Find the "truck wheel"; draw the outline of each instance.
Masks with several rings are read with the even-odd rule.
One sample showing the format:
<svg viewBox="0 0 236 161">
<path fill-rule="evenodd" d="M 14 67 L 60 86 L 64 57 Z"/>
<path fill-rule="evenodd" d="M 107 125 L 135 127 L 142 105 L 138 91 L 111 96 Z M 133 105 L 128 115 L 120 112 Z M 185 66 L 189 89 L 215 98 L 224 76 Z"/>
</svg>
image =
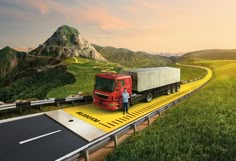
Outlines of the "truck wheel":
<svg viewBox="0 0 236 161">
<path fill-rule="evenodd" d="M 176 87 L 174 87 L 176 86 L 172 87 L 172 91 L 170 92 L 175 93 L 176 91 Z"/>
<path fill-rule="evenodd" d="M 178 85 L 176 88 L 177 93 L 178 92 L 180 91 L 180 87 Z"/>
<path fill-rule="evenodd" d="M 149 92 L 147 93 L 145 98 L 146 102 L 150 102 L 153 98 L 153 96 L 152 92 Z"/>
<path fill-rule="evenodd" d="M 169 87 L 166 92 L 167 95 L 170 95 L 171 93 L 171 89 Z"/>
</svg>

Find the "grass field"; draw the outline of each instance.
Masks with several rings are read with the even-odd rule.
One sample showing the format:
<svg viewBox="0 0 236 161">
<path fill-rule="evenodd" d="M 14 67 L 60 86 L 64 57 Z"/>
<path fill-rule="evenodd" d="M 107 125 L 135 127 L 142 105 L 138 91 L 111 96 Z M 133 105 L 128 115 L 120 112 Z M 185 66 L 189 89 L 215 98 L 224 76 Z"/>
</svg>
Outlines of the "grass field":
<svg viewBox="0 0 236 161">
<path fill-rule="evenodd" d="M 77 58 L 76 60 L 72 58 L 68 58 L 65 62 L 68 66 L 68 72 L 72 73 L 74 76 L 76 80 L 76 82 L 62 87 L 55 88 L 48 93 L 47 97 L 52 98 L 62 98 L 66 97 L 70 95 L 74 95 L 80 92 L 84 93 L 84 95 L 91 95 L 93 90 L 94 81 L 94 77 L 96 73 L 98 73 L 106 71 L 112 71 L 119 72 L 122 68 L 120 67 L 116 64 L 100 62 L 96 62 L 92 60 L 81 58 Z M 198 68 L 182 66 L 177 65 L 173 65 L 173 67 L 176 67 L 181 68 L 181 80 L 183 81 L 192 80 L 196 78 L 203 77 L 206 73 L 206 71 L 202 69 Z"/>
<path fill-rule="evenodd" d="M 210 49 L 208 50 L 203 50 L 191 52 L 187 53 L 180 57 L 178 61 L 184 62 L 188 62 L 193 61 L 193 62 L 197 61 L 206 60 L 236 60 L 236 51 L 235 49 L 227 50 L 214 49 Z"/>
<path fill-rule="evenodd" d="M 214 72 L 214 76 L 208 85 L 207 85 L 189 99 L 168 110 L 151 125 L 146 129 L 131 137 L 115 149 L 115 151 L 104 160 L 109 161 L 137 161 L 141 160 L 162 161 L 166 160 L 183 161 L 236 161 L 236 125 L 235 127 L 236 118 L 236 61 L 203 61 L 195 64 L 205 65 L 212 68 Z"/>
<path fill-rule="evenodd" d="M 201 78 L 205 76 L 207 73 L 207 71 L 203 69 L 194 67 L 187 66 L 177 65 L 173 65 L 173 67 L 176 67 L 181 69 L 181 81 L 184 81 L 193 80 L 197 78 Z"/>
</svg>

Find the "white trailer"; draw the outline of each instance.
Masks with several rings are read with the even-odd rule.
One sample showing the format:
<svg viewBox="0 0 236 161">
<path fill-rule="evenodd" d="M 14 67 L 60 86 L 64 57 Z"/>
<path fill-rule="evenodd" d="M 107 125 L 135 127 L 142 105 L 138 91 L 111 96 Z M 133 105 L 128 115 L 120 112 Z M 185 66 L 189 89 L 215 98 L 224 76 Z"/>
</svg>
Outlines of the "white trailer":
<svg viewBox="0 0 236 161">
<path fill-rule="evenodd" d="M 133 99 L 135 99 L 135 97 L 140 96 L 141 99 L 145 98 L 146 101 L 149 102 L 152 100 L 153 96 L 160 95 L 164 93 L 167 94 L 173 93 L 180 90 L 180 70 L 179 68 L 167 67 L 157 67 L 153 68 L 148 68 L 130 69 L 122 71 L 123 74 L 131 75 L 132 79 Z"/>
</svg>

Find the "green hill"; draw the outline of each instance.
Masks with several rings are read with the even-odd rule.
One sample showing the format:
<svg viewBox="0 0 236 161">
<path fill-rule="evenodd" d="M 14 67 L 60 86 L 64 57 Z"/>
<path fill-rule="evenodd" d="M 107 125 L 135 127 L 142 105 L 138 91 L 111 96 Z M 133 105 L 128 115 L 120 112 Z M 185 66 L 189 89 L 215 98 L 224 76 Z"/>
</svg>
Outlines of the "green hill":
<svg viewBox="0 0 236 161">
<path fill-rule="evenodd" d="M 7 74 L 9 74 L 19 63 L 20 62 L 25 59 L 26 55 L 27 54 L 23 52 L 19 52 L 7 46 L 7 47 L 4 48 L 0 50 L 0 80 L 7 76 Z"/>
<path fill-rule="evenodd" d="M 28 55 L 27 53 L 17 51 L 9 47 L 6 47 L 1 50 L 0 51 L 0 87 L 8 85 L 12 82 L 20 78 L 25 76 L 29 76 L 34 72 L 43 71 L 41 70 L 46 70 L 47 66 L 52 66 L 60 63 L 60 60 L 58 59 L 53 58 L 49 57 L 44 57 Z"/>
<path fill-rule="evenodd" d="M 152 55 L 145 52 L 140 51 L 136 52 L 127 49 L 121 48 L 117 48 L 106 46 L 108 47 L 103 47 L 93 44 L 93 45 L 97 51 L 101 53 L 101 55 L 109 61 L 116 63 L 118 63 L 126 67 L 132 67 L 130 68 L 141 67 L 149 67 L 162 66 L 166 66 L 170 64 L 171 62 L 171 60 L 166 57 L 161 56 L 157 55 Z"/>
<path fill-rule="evenodd" d="M 55 58 L 49 57 L 35 56 L 29 55 L 23 52 L 19 52 L 9 47 L 4 47 L 0 52 L 0 101 L 7 102 L 12 102 L 18 99 L 22 99 L 35 98 L 40 99 L 45 98 L 47 93 L 53 88 L 74 82 L 74 78 L 72 74 L 68 73 L 65 65 L 61 64 L 61 61 Z"/>
<path fill-rule="evenodd" d="M 70 74 L 71 72 L 75 78 L 75 82 L 67 85 L 52 89 L 47 95 L 47 97 L 52 98 L 63 98 L 68 96 L 78 94 L 76 93 L 81 92 L 85 95 L 92 95 L 94 84 L 94 78 L 95 74 L 103 72 L 119 72 L 122 68 L 118 65 L 114 63 L 95 61 L 90 59 L 84 58 L 79 58 L 68 58 L 62 62 L 67 65 L 67 70 Z"/>
<path fill-rule="evenodd" d="M 185 54 L 179 58 L 179 61 L 183 62 L 187 62 L 191 61 L 191 62 L 195 61 L 204 60 L 236 60 L 236 49 L 229 50 L 225 50 L 214 49 L 210 50 L 205 50 L 190 52 Z"/>
</svg>

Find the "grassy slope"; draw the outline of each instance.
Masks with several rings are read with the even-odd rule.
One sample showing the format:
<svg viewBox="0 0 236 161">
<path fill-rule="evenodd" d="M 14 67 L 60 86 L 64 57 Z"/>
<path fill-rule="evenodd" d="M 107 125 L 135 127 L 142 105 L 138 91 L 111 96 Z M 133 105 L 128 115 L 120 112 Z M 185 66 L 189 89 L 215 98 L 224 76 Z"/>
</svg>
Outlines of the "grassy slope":
<svg viewBox="0 0 236 161">
<path fill-rule="evenodd" d="M 0 101 L 9 102 L 14 102 L 15 100 L 36 99 L 42 99 L 46 98 L 46 94 L 52 89 L 56 87 L 63 86 L 68 83 L 72 83 L 75 81 L 73 75 L 67 72 L 66 71 L 66 67 L 64 66 L 57 66 L 59 67 L 42 72 L 36 73 L 32 73 L 32 75 L 30 76 L 22 77 L 22 78 L 15 81 L 10 85 L 3 88 L 0 88 Z"/>
<path fill-rule="evenodd" d="M 19 52 L 7 46 L 7 47 L 4 48 L 0 50 L 0 82 L 1 80 L 1 79 L 5 78 L 10 71 L 11 73 L 11 71 L 19 62 L 20 61 L 24 59 L 25 59 L 26 55 L 26 53 L 24 52 Z"/>
<path fill-rule="evenodd" d="M 108 60 L 113 62 L 118 63 L 127 67 L 133 68 L 142 67 L 150 67 L 161 66 L 165 66 L 171 63 L 171 60 L 165 57 L 164 57 L 157 55 L 151 55 L 145 52 L 134 52 L 130 50 L 122 48 L 106 47 L 102 47 L 97 45 L 93 45 L 96 49 L 98 51 L 102 54 L 102 56 L 106 58 Z"/>
<path fill-rule="evenodd" d="M 192 61 L 209 60 L 236 60 L 236 50 L 216 50 L 211 49 L 213 50 L 204 50 L 191 52 L 184 55 L 179 58 L 179 62 L 180 61 L 184 62 L 183 61 L 187 62 Z"/>
<path fill-rule="evenodd" d="M 71 95 L 77 94 L 78 92 L 82 92 L 85 94 L 92 94 L 94 82 L 94 77 L 96 73 L 99 73 L 103 71 L 112 71 L 119 72 L 121 68 L 118 65 L 110 63 L 99 62 L 95 62 L 95 61 L 83 58 L 77 58 L 78 62 L 76 64 L 74 59 L 72 58 L 68 58 L 65 62 L 68 66 L 67 65 L 68 70 L 67 71 L 73 74 L 76 80 L 76 82 L 72 84 L 67 85 L 63 87 L 59 87 L 54 89 L 49 92 L 47 96 L 50 97 L 63 98 L 68 96 Z"/>
<path fill-rule="evenodd" d="M 193 79 L 204 77 L 207 73 L 207 71 L 203 69 L 199 68 L 192 67 L 186 66 L 176 65 L 172 65 L 170 66 L 176 67 L 181 69 L 181 81 L 182 81 L 195 80 Z"/>
<path fill-rule="evenodd" d="M 207 61 L 199 63 L 213 68 L 214 72 L 214 76 L 210 83 L 200 91 L 187 100 L 168 110 L 149 127 L 145 130 L 130 138 L 118 147 L 113 154 L 109 155 L 105 160 L 116 160 L 123 161 L 127 160 L 131 161 L 146 160 L 174 160 L 209 161 L 216 160 L 220 161 L 224 160 L 231 161 L 236 160 L 236 128 L 235 124 L 236 120 L 236 110 L 235 106 L 236 102 L 236 61 Z"/>
<path fill-rule="evenodd" d="M 23 52 L 19 52 L 14 50 L 9 47 L 0 50 L 0 101 L 7 102 L 13 102 L 20 99 L 33 99 L 31 98 L 41 99 L 45 98 L 47 93 L 53 88 L 74 82 L 74 78 L 72 74 L 68 73 L 65 66 L 59 64 L 60 60 L 54 58 L 48 57 L 40 57 L 28 55 Z"/>
</svg>

